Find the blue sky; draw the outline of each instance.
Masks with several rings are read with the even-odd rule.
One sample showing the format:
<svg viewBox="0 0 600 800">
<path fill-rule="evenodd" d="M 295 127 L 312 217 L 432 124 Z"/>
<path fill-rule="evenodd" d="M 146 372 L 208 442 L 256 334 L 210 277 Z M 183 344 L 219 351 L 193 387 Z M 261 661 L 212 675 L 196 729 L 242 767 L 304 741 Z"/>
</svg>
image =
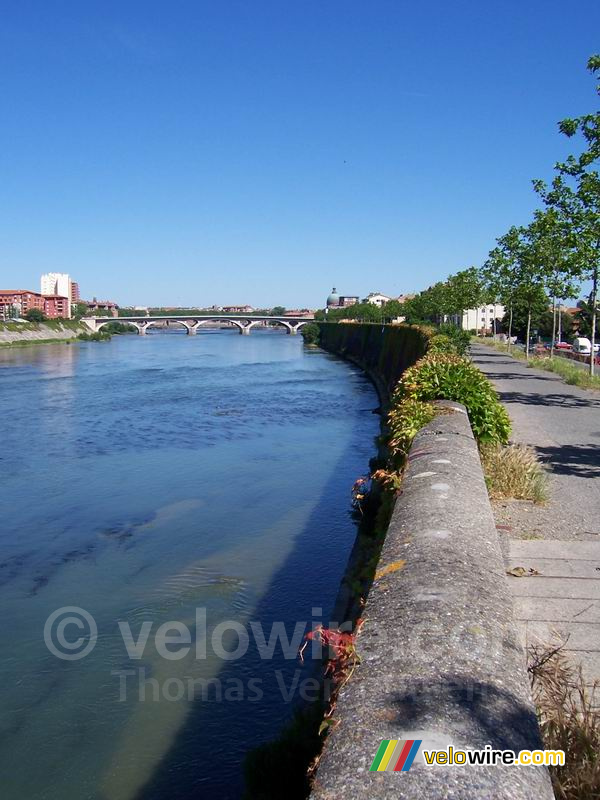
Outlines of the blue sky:
<svg viewBox="0 0 600 800">
<path fill-rule="evenodd" d="M 553 163 L 574 147 L 555 128 L 559 119 L 596 109 L 595 83 L 584 67 L 589 55 L 600 50 L 600 4 L 594 0 L 471 1 L 415 3 L 402 0 L 241 0 L 153 2 L 4 0 L 0 28 L 0 288 L 38 288 L 41 271 L 69 271 L 79 282 L 84 296 L 108 297 L 124 304 L 204 305 L 247 302 L 259 306 L 322 306 L 332 284 L 347 295 L 377 290 L 393 295 L 422 288 L 456 270 L 482 261 L 495 240 L 512 224 L 526 223 L 537 202 L 529 181 L 534 177 L 551 177 Z"/>
</svg>

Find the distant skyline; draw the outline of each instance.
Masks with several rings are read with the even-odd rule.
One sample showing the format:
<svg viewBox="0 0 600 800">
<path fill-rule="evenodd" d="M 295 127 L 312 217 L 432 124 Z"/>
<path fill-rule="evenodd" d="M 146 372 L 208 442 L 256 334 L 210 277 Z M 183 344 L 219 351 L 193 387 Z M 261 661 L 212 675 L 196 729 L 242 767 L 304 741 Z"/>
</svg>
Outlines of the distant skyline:
<svg viewBox="0 0 600 800">
<path fill-rule="evenodd" d="M 394 0 L 283 3 L 279 0 L 162 3 L 154 2 L 53 3 L 27 0 L 3 6 L 0 39 L 3 120 L 0 126 L 0 288 L 39 290 L 41 272 L 68 272 L 79 284 L 83 298 L 114 299 L 122 305 L 202 306 L 249 303 L 254 306 L 322 307 L 333 285 L 343 294 L 364 296 L 372 290 L 393 296 L 420 290 L 462 268 L 481 264 L 494 242 L 511 224 L 526 224 L 539 203 L 530 185 L 533 177 L 551 178 L 554 163 L 580 146 L 558 134 L 557 120 L 596 109 L 595 83 L 585 67 L 589 55 L 600 50 L 600 3 L 589 1 L 474 2 L 416 4 Z"/>
</svg>

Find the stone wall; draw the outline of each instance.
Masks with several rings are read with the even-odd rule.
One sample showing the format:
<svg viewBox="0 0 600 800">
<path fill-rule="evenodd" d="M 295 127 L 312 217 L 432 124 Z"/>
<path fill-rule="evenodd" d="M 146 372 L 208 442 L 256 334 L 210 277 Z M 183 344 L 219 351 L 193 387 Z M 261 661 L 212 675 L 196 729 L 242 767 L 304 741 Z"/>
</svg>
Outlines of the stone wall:
<svg viewBox="0 0 600 800">
<path fill-rule="evenodd" d="M 328 736 L 314 783 L 312 800 L 336 800 L 343 797 L 359 800 L 456 798 L 462 800 L 550 800 L 553 796 L 547 768 L 511 766 L 424 766 L 421 750 L 454 748 L 535 749 L 541 747 L 535 711 L 531 700 L 524 653 L 516 629 L 503 560 L 476 445 L 464 407 L 444 401 L 445 411 L 423 429 L 414 441 L 373 584 L 363 615 L 365 621 L 356 641 L 361 663 L 340 693 L 334 716 L 338 723 Z M 383 739 L 423 739 L 419 757 L 407 773 L 368 771 Z"/>
<path fill-rule="evenodd" d="M 420 328 L 406 325 L 385 325 L 369 323 L 319 323 L 320 331 L 320 347 L 347 359 L 361 367 L 373 380 L 378 390 L 382 404 L 386 405 L 395 385 L 403 372 L 425 354 L 427 347 L 427 336 Z"/>
</svg>

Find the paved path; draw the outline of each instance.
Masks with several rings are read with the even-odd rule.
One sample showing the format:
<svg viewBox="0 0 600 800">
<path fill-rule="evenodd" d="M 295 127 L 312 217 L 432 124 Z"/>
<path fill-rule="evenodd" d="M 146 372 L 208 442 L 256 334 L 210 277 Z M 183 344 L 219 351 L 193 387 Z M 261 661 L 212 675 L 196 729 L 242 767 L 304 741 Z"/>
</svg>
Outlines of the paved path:
<svg viewBox="0 0 600 800">
<path fill-rule="evenodd" d="M 474 345 L 472 349 L 472 359 L 493 383 L 507 409 L 513 424 L 512 440 L 533 446 L 551 471 L 551 500 L 541 514 L 546 530 L 537 529 L 534 533 L 548 538 L 600 540 L 600 394 L 565 384 L 561 379 L 551 373 L 528 368 L 523 362 L 517 361 L 504 354 L 481 345 Z"/>
<path fill-rule="evenodd" d="M 515 615 L 521 628 L 524 644 L 530 645 L 566 642 L 564 653 L 571 656 L 574 663 L 581 665 L 586 684 L 590 685 L 600 677 L 600 543 L 590 542 L 532 540 L 526 541 L 512 539 L 506 568 L 522 567 L 535 570 L 541 574 L 533 577 L 508 577 L 515 601 Z"/>
<path fill-rule="evenodd" d="M 515 601 L 515 611 L 526 645 L 566 641 L 565 652 L 581 667 L 587 685 L 600 679 L 600 394 L 566 384 L 554 374 L 532 369 L 502 353 L 480 345 L 472 347 L 472 360 L 492 381 L 508 411 L 513 425 L 512 441 L 532 445 L 551 472 L 550 501 L 543 507 L 523 502 L 496 504 L 496 518 L 511 536 L 507 548 L 507 569 L 518 567 L 535 570 L 541 574 L 531 577 L 508 577 Z"/>
</svg>

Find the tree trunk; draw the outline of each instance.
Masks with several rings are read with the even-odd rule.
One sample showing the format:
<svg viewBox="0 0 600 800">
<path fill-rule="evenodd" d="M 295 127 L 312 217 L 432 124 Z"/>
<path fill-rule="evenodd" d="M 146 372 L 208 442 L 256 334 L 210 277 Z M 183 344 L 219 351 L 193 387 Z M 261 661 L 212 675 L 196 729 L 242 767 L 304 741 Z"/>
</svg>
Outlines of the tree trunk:
<svg viewBox="0 0 600 800">
<path fill-rule="evenodd" d="M 552 336 L 550 352 L 550 357 L 553 358 L 554 356 L 554 346 L 556 335 L 556 298 L 553 294 L 553 311 L 552 309 L 553 317 Z"/>
<path fill-rule="evenodd" d="M 591 298 L 592 304 L 591 337 L 590 371 L 590 375 L 594 376 L 595 356 L 594 348 L 596 335 L 596 316 L 597 294 L 598 270 L 597 265 L 594 269 L 593 278 L 592 296 Z"/>
<path fill-rule="evenodd" d="M 526 342 L 526 358 L 529 359 L 530 349 L 530 335 L 531 313 L 531 307 L 528 307 L 527 325 Z"/>
<path fill-rule="evenodd" d="M 508 334 L 508 352 L 510 352 L 511 344 L 512 331 L 513 309 L 512 302 L 511 300 L 510 309 L 509 319 Z"/>
<path fill-rule="evenodd" d="M 562 327 L 561 308 L 562 304 L 560 303 L 559 302 L 558 309 L 558 339 L 559 343 L 562 342 Z"/>
</svg>

